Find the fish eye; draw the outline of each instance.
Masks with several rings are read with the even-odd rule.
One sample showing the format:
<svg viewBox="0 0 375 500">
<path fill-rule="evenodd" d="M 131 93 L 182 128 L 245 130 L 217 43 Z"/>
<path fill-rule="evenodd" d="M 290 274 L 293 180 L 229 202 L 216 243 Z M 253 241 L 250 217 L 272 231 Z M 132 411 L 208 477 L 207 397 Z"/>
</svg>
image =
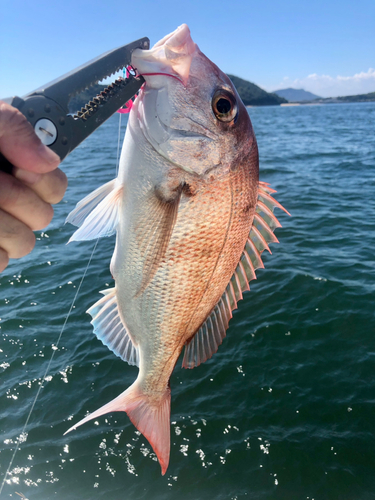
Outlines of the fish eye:
<svg viewBox="0 0 375 500">
<path fill-rule="evenodd" d="M 230 122 L 237 117 L 238 111 L 236 100 L 234 95 L 223 89 L 221 89 L 216 91 L 213 97 L 212 102 L 212 108 L 215 115 L 217 119 L 223 122 Z"/>
</svg>

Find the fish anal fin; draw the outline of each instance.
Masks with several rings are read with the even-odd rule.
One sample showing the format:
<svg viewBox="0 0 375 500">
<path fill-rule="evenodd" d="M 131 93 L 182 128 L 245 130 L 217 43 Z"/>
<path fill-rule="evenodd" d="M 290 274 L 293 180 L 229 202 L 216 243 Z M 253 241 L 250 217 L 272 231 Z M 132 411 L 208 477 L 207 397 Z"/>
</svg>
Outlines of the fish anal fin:
<svg viewBox="0 0 375 500">
<path fill-rule="evenodd" d="M 139 357 L 138 348 L 134 345 L 130 336 L 126 330 L 119 314 L 115 287 L 101 292 L 104 296 L 86 311 L 93 317 L 91 323 L 94 328 L 94 332 L 98 339 L 120 358 L 132 365 L 139 366 Z"/>
<path fill-rule="evenodd" d="M 142 282 L 136 296 L 144 292 L 150 282 L 155 275 L 166 253 L 176 220 L 183 186 L 179 185 L 171 194 L 168 198 L 164 197 L 160 189 L 150 194 L 147 203 L 148 210 L 144 212 L 148 215 L 137 225 L 136 230 L 138 247 L 144 257 Z M 152 212 L 152 217 L 148 216 Z"/>
<path fill-rule="evenodd" d="M 169 386 L 165 391 L 163 395 L 156 401 L 152 401 L 140 388 L 137 381 L 116 398 L 94 412 L 90 414 L 66 431 L 64 435 L 91 420 L 108 413 L 118 411 L 123 411 L 127 413 L 131 421 L 135 426 L 145 437 L 149 442 L 157 456 L 162 470 L 162 476 L 166 471 L 169 463 L 170 447 L 170 403 L 171 399 Z"/>
<path fill-rule="evenodd" d="M 272 211 L 276 206 L 288 213 L 270 194 L 276 192 L 265 183 L 259 181 L 257 208 L 249 235 L 237 266 L 230 280 L 224 293 L 203 324 L 185 346 L 185 350 L 182 367 L 187 368 L 194 368 L 208 359 L 215 353 L 225 337 L 229 322 L 232 316 L 232 311 L 237 308 L 237 302 L 243 298 L 242 292 L 250 289 L 248 282 L 256 278 L 255 269 L 264 268 L 261 254 L 265 249 L 269 250 L 268 243 L 278 241 L 273 232 L 275 228 L 281 226 Z"/>
</svg>

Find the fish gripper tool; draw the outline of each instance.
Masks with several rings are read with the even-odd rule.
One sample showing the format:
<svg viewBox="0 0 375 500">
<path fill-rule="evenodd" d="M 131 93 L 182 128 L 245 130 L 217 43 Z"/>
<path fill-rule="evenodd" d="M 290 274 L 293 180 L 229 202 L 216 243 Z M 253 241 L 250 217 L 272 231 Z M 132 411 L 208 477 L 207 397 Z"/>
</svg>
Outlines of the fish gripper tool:
<svg viewBox="0 0 375 500">
<path fill-rule="evenodd" d="M 127 73 L 127 78 L 118 78 L 92 99 L 79 111 L 70 114 L 69 103 L 73 97 L 131 64 L 131 54 L 136 49 L 149 49 L 150 41 L 145 37 L 107 52 L 53 81 L 27 94 L 21 98 L 16 96 L 4 99 L 3 101 L 19 109 L 31 124 L 42 143 L 50 147 L 62 160 L 84 140 L 137 93 L 145 81 L 141 76 Z M 11 174 L 13 169 L 12 165 L 0 152 L 0 170 Z"/>
</svg>

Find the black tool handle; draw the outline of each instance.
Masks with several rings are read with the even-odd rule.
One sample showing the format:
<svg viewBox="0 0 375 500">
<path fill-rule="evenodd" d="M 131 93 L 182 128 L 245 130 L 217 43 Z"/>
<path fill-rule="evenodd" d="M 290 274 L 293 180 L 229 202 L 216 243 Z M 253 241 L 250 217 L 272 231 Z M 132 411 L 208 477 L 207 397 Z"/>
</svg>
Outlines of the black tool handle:
<svg viewBox="0 0 375 500">
<path fill-rule="evenodd" d="M 15 96 L 1 100 L 18 109 L 32 126 L 34 128 L 40 123 L 47 120 L 49 123 L 65 121 L 66 112 L 56 103 L 52 100 L 42 95 L 38 95 L 22 98 Z M 4 172 L 11 175 L 13 171 L 13 166 L 0 151 L 0 171 Z M 62 146 L 64 155 L 64 158 L 69 151 L 68 144 L 68 139 L 61 134 L 62 138 L 66 144 Z M 52 150 L 57 142 L 56 140 L 52 144 Z"/>
<path fill-rule="evenodd" d="M 145 80 L 141 77 L 130 77 L 125 80 L 119 78 L 87 103 L 85 107 L 74 116 L 70 115 L 68 106 L 71 97 L 93 84 L 114 73 L 130 63 L 132 52 L 136 49 L 149 49 L 149 38 L 145 37 L 108 52 L 74 70 L 28 94 L 22 98 L 15 96 L 1 100 L 20 110 L 31 124 L 37 134 L 45 145 L 51 148 L 62 160 L 105 121 L 138 92 Z M 0 171 L 12 174 L 13 166 L 0 154 Z"/>
<path fill-rule="evenodd" d="M 8 174 L 12 174 L 13 170 L 13 166 L 9 160 L 2 155 L 2 153 L 0 153 L 0 171 L 4 172 Z"/>
</svg>

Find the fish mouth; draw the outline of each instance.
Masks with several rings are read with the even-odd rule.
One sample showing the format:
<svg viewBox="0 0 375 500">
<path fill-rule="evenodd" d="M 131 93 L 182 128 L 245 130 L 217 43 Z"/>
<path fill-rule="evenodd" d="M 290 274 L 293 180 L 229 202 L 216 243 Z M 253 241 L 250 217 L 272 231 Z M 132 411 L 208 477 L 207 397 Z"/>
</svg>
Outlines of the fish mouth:
<svg viewBox="0 0 375 500">
<path fill-rule="evenodd" d="M 167 73 L 157 72 L 159 73 L 141 73 L 143 74 L 138 73 L 137 76 L 143 76 L 141 77 L 152 76 L 168 76 L 176 79 L 180 82 L 183 83 L 183 81 L 178 76 Z"/>
<path fill-rule="evenodd" d="M 162 75 L 176 78 L 186 85 L 189 77 L 190 68 L 193 56 L 197 48 L 191 37 L 189 28 L 186 24 L 182 24 L 173 32 L 167 35 L 148 50 L 136 49 L 132 55 L 132 66 L 137 69 L 138 73 L 144 77 L 148 85 L 156 87 L 161 83 L 156 78 Z"/>
</svg>

